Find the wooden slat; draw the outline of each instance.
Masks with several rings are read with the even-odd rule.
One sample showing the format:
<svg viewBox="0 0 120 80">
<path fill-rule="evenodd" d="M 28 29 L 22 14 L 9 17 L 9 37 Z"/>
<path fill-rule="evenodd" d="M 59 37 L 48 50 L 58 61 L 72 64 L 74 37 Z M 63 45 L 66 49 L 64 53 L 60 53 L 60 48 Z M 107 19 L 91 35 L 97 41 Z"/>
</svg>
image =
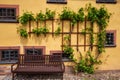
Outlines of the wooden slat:
<svg viewBox="0 0 120 80">
<path fill-rule="evenodd" d="M 93 23 L 91 23 L 91 29 L 92 29 L 91 31 L 92 33 L 90 34 L 91 40 L 93 36 L 91 35 L 93 35 L 92 32 L 93 34 Z M 90 43 L 91 46 L 90 47 L 92 52 L 93 48 L 93 43 Z"/>
<path fill-rule="evenodd" d="M 77 22 L 77 52 L 78 50 L 79 41 L 78 43 L 79 40 L 79 22 Z"/>
<path fill-rule="evenodd" d="M 64 25 L 64 21 L 62 19 L 62 42 L 61 40 L 63 46 L 63 34 L 64 28 L 63 30 Z M 63 48 L 62 46 L 62 50 L 63 52 Z"/>
<path fill-rule="evenodd" d="M 84 34 L 84 51 L 86 51 L 86 34 Z M 86 32 L 86 28 L 87 20 L 85 16 L 85 25 L 84 28 Z"/>
<path fill-rule="evenodd" d="M 29 32 L 31 32 L 31 21 L 29 21 Z M 31 34 L 28 35 L 31 36 Z"/>
<path fill-rule="evenodd" d="M 38 29 L 39 24 L 38 20 L 36 23 Z"/>
<path fill-rule="evenodd" d="M 71 26 L 71 20 L 70 22 L 70 26 L 69 35 L 70 39 L 69 42 L 69 46 L 71 46 L 71 39 L 72 27 L 73 27 L 75 26 Z"/>
<path fill-rule="evenodd" d="M 78 47 L 82 47 L 86 46 L 87 47 L 92 46 L 88 44 L 84 45 L 85 44 L 81 45 L 78 45 L 78 46 Z M 77 45 L 72 45 L 70 46 L 72 47 L 76 47 Z M 93 45 L 95 47 L 98 45 Z M 66 45 L 61 45 L 64 46 Z"/>
<path fill-rule="evenodd" d="M 52 36 L 54 36 L 54 20 L 52 20 Z"/>
</svg>

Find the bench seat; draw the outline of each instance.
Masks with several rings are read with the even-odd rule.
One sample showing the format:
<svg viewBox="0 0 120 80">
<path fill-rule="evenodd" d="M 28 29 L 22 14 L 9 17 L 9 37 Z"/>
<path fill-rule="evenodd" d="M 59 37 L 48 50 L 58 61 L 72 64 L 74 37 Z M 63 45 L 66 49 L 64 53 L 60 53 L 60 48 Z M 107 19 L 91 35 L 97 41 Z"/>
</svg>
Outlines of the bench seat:
<svg viewBox="0 0 120 80">
<path fill-rule="evenodd" d="M 40 58 L 37 57 L 37 61 L 36 59 L 35 56 L 21 55 L 18 62 L 15 64 L 14 64 L 11 66 L 12 78 L 14 80 L 15 73 L 16 74 L 20 74 L 18 73 L 25 74 L 23 73 L 28 74 L 37 74 L 35 73 L 40 74 L 54 74 L 58 73 L 57 74 L 59 73 L 63 75 L 64 71 L 65 71 L 65 67 L 62 61 L 61 56 L 47 55 L 43 55 L 38 57 Z"/>
</svg>

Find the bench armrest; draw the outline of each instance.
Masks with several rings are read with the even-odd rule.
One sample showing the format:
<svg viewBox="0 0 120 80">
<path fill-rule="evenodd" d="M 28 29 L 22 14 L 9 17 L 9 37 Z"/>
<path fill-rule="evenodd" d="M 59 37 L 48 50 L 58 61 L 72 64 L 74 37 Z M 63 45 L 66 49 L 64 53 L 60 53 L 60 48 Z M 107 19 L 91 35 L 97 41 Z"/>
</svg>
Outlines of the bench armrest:
<svg viewBox="0 0 120 80">
<path fill-rule="evenodd" d="M 17 62 L 11 65 L 11 72 L 15 70 L 14 66 L 15 67 L 16 66 L 17 67 L 18 66 L 18 62 Z"/>
</svg>

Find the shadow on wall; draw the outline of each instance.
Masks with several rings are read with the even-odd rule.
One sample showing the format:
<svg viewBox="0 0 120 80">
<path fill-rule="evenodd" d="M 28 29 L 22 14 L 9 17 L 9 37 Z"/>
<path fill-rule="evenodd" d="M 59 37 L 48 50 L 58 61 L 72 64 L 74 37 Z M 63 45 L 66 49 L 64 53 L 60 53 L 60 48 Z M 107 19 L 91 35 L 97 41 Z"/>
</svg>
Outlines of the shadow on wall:
<svg viewBox="0 0 120 80">
<path fill-rule="evenodd" d="M 35 43 L 42 44 L 40 43 L 44 40 L 46 42 L 48 42 L 49 34 L 43 35 L 45 34 L 41 34 L 38 36 L 34 34 L 33 33 L 32 39 L 36 40 L 35 41 Z"/>
<path fill-rule="evenodd" d="M 28 38 L 20 37 L 20 43 L 23 44 L 27 44 L 28 42 Z"/>
</svg>

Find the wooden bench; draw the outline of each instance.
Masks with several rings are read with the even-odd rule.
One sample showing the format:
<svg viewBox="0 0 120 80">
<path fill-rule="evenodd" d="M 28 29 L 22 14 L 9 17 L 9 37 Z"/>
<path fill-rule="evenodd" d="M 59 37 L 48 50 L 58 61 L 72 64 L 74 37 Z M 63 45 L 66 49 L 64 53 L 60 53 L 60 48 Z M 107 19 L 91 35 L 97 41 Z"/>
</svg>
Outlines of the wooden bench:
<svg viewBox="0 0 120 80">
<path fill-rule="evenodd" d="M 16 74 L 61 74 L 63 78 L 63 74 L 65 70 L 65 67 L 62 61 L 62 56 L 58 55 L 20 55 L 19 58 L 18 62 L 14 64 L 11 65 L 12 79 L 14 80 L 14 78 Z"/>
</svg>

